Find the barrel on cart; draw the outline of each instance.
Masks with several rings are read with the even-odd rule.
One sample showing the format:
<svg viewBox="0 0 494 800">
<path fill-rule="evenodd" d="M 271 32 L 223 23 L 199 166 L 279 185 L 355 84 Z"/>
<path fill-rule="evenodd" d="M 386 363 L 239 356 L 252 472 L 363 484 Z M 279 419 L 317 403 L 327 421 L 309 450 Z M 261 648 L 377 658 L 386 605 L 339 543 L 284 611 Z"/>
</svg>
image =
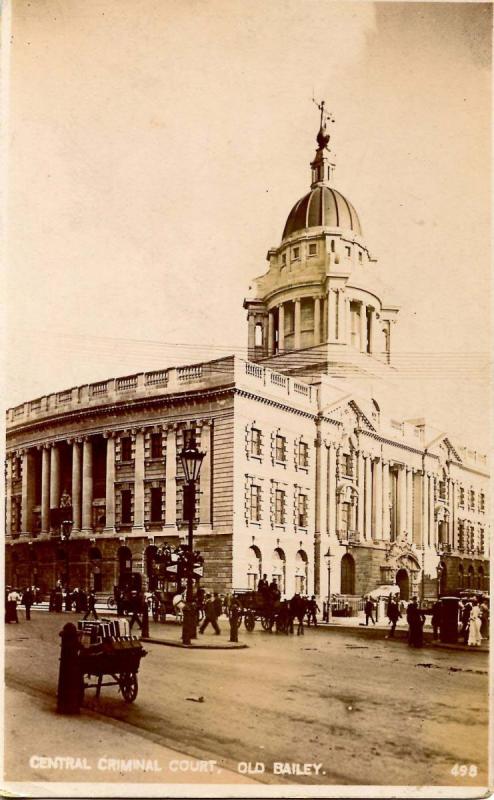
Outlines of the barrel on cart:
<svg viewBox="0 0 494 800">
<path fill-rule="evenodd" d="M 118 686 L 125 702 L 130 703 L 136 699 L 138 692 L 138 682 L 137 677 L 141 659 L 148 653 L 143 648 L 140 640 L 130 635 L 127 619 L 112 619 L 114 620 L 80 621 L 78 624 L 81 647 L 79 658 L 81 672 L 83 676 L 83 692 L 87 689 L 96 688 L 96 697 L 100 697 L 101 686 Z M 107 676 L 110 680 L 104 680 Z"/>
</svg>

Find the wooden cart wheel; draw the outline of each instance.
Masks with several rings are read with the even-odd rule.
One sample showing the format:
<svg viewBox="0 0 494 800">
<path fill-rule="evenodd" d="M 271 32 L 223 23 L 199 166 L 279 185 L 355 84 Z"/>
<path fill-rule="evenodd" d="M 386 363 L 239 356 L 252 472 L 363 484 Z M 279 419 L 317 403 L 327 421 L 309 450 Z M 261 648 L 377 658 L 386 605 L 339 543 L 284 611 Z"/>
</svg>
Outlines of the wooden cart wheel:
<svg viewBox="0 0 494 800">
<path fill-rule="evenodd" d="M 253 612 L 246 612 L 246 613 L 244 617 L 244 621 L 245 627 L 248 632 L 252 632 L 254 630 L 255 626 L 255 616 Z"/>
<path fill-rule="evenodd" d="M 267 630 L 271 630 L 272 625 L 271 624 L 271 618 L 264 615 L 261 619 L 261 623 L 264 630 L 269 631 Z"/>
<path fill-rule="evenodd" d="M 138 691 L 138 685 L 136 673 L 121 673 L 119 681 L 121 691 L 124 699 L 127 703 L 131 703 L 136 699 Z"/>
</svg>

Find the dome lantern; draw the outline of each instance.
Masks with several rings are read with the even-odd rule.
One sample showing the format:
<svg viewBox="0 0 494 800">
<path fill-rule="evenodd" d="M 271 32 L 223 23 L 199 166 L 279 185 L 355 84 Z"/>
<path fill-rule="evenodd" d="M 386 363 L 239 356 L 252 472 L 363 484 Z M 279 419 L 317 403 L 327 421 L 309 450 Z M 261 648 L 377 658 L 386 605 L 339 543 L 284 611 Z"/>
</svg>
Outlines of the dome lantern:
<svg viewBox="0 0 494 800">
<path fill-rule="evenodd" d="M 325 111 L 325 102 L 323 99 L 317 106 L 321 113 L 320 120 L 320 127 L 316 139 L 318 147 L 314 159 L 311 163 L 312 178 L 311 189 L 321 186 L 328 186 L 332 179 L 335 167 L 334 160 L 329 147 L 330 135 L 327 131 L 327 123 L 334 123 L 334 117 Z"/>
</svg>

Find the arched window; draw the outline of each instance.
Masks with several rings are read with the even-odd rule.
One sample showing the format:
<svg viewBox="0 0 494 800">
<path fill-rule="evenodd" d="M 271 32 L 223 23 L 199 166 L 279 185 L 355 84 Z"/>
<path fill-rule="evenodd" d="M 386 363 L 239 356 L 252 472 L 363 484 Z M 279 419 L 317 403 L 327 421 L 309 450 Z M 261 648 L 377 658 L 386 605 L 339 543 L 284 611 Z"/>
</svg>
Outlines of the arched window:
<svg viewBox="0 0 494 800">
<path fill-rule="evenodd" d="M 272 579 L 277 582 L 280 593 L 284 596 L 286 589 L 286 559 L 284 551 L 278 547 L 274 552 L 273 556 Z"/>
<path fill-rule="evenodd" d="M 119 571 L 120 575 L 129 574 L 132 572 L 132 554 L 129 548 L 125 546 L 121 546 L 118 550 Z"/>
<path fill-rule="evenodd" d="M 341 563 L 341 594 L 355 595 L 355 562 L 353 557 L 349 554 L 345 554 L 342 558 Z"/>
<path fill-rule="evenodd" d="M 461 563 L 458 567 L 458 588 L 462 589 L 463 587 L 464 589 L 464 569 L 462 564 Z"/>
<path fill-rule="evenodd" d="M 255 590 L 258 582 L 262 575 L 262 562 L 261 553 L 258 547 L 253 545 L 248 549 L 247 574 L 247 585 L 250 590 Z"/>
<path fill-rule="evenodd" d="M 308 594 L 308 558 L 306 552 L 303 550 L 299 550 L 296 555 L 295 562 L 295 590 L 302 595 Z"/>
</svg>

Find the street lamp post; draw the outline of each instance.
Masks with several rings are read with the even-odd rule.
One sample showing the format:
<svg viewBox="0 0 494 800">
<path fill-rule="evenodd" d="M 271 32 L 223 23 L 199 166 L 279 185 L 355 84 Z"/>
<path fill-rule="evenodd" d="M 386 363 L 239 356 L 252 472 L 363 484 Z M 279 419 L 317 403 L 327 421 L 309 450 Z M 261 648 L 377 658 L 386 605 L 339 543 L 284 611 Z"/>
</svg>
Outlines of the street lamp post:
<svg viewBox="0 0 494 800">
<path fill-rule="evenodd" d="M 205 453 L 198 450 L 196 444 L 193 442 L 186 445 L 180 453 L 180 457 L 183 469 L 185 481 L 183 492 L 183 518 L 188 521 L 188 539 L 186 557 L 186 601 L 183 616 L 182 642 L 190 646 L 192 638 L 196 638 L 196 614 L 193 605 L 193 571 L 194 563 L 193 538 L 196 498 L 196 485 Z"/>
<path fill-rule="evenodd" d="M 328 545 L 328 549 L 324 557 L 326 561 L 328 570 L 328 590 L 327 613 L 327 621 L 329 622 L 331 614 L 331 594 L 330 590 L 331 572 L 331 560 L 332 554 Z"/>
</svg>

